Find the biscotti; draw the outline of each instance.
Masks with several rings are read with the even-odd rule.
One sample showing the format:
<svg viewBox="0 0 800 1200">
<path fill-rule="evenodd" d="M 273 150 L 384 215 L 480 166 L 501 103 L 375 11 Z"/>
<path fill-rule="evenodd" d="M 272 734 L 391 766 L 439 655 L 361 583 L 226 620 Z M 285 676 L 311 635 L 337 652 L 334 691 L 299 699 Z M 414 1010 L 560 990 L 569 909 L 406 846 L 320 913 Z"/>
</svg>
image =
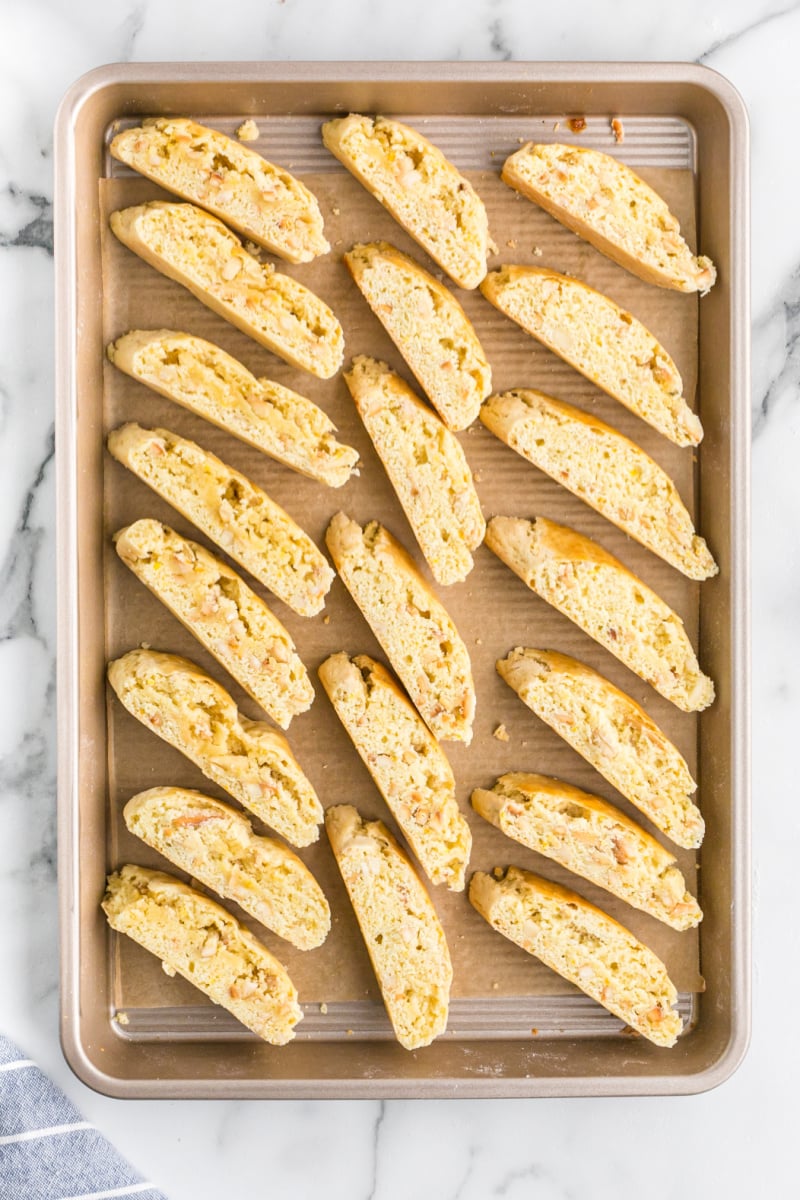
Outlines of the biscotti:
<svg viewBox="0 0 800 1200">
<path fill-rule="evenodd" d="M 468 651 L 449 615 L 418 572 L 416 566 L 399 542 L 375 520 L 362 527 L 341 512 L 334 517 L 325 537 L 339 575 L 385 651 L 418 711 L 436 738 L 470 743 L 475 709 L 475 691 Z"/>
<path fill-rule="evenodd" d="M 487 526 L 486 543 L 529 587 L 685 712 L 702 711 L 714 701 L 714 684 L 701 670 L 681 618 L 655 593 L 598 544 L 575 531 L 540 517 L 533 520 L 501 516 L 493 518 Z"/>
<path fill-rule="evenodd" d="M 554 861 L 668 925 L 682 931 L 696 926 L 703 917 L 697 901 L 689 892 L 673 855 L 636 823 L 602 799 L 556 779 L 532 773 L 509 773 L 498 779 L 491 790 L 475 789 L 470 802 L 479 814 L 513 840 Z"/>
<path fill-rule="evenodd" d="M 678 291 L 706 293 L 715 283 L 716 269 L 710 259 L 693 255 L 665 201 L 624 163 L 595 149 L 555 143 L 541 144 L 528 143 L 509 157 L 502 168 L 502 179 L 603 253 L 645 281 Z"/>
<path fill-rule="evenodd" d="M 319 669 L 319 676 L 334 708 L 428 878 L 434 884 L 445 883 L 450 890 L 462 891 L 472 840 L 469 826 L 459 809 L 455 793 L 455 782 L 450 765 L 439 745 L 391 675 L 380 663 L 364 655 L 351 659 L 343 651 L 328 658 Z"/>
<path fill-rule="evenodd" d="M 717 574 L 719 570 L 703 538 L 696 534 L 690 516 L 676 488 L 663 469 L 638 446 L 594 416 L 536 391 L 523 389 L 492 396 L 481 408 L 481 420 L 501 440 L 636 540 L 693 580 L 703 580 Z"/>
<path fill-rule="evenodd" d="M 318 796 L 293 755 L 285 737 L 263 722 L 252 721 L 243 715 L 225 689 L 192 662 L 179 656 L 150 650 L 133 650 L 108 665 L 108 679 L 117 697 L 130 714 L 193 762 L 202 773 L 295 846 L 307 846 L 318 839 L 323 813 Z"/>
<path fill-rule="evenodd" d="M 344 340 L 342 329 L 331 309 L 315 294 L 292 277 L 276 272 L 271 264 L 259 262 L 221 221 L 193 205 L 156 201 L 111 213 L 110 227 L 118 239 L 151 266 L 188 289 L 200 301 L 288 363 L 327 380 L 337 372 L 343 360 Z"/>
<path fill-rule="evenodd" d="M 154 519 L 142 519 L 115 534 L 116 553 L 131 570 L 184 625 L 199 640 L 282 728 L 287 729 L 294 716 L 306 711 L 314 700 L 314 689 L 289 633 L 263 602 L 232 569 L 198 543 L 188 540 Z"/>
<path fill-rule="evenodd" d="M 619 923 L 575 893 L 521 869 L 509 866 L 500 878 L 478 871 L 470 880 L 469 901 L 494 929 L 544 963 L 656 1045 L 673 1047 L 684 1025 L 676 1008 L 677 992 L 662 961 Z"/>
<path fill-rule="evenodd" d="M 335 425 L 318 405 L 288 388 L 265 378 L 256 379 L 241 363 L 213 344 L 191 334 L 165 329 L 153 331 L 133 330 L 108 346 L 108 357 L 115 366 L 160 394 L 205 418 L 285 465 L 333 488 L 346 484 L 358 462 L 358 451 L 337 441 Z"/>
<path fill-rule="evenodd" d="M 330 929 L 330 909 L 321 888 L 303 862 L 281 842 L 255 834 L 247 817 L 230 806 L 193 790 L 174 787 L 156 787 L 131 797 L 122 812 L 128 830 L 189 875 L 224 898 L 234 902 L 269 929 L 301 950 L 314 949 L 324 942 Z"/>
<path fill-rule="evenodd" d="M 446 1029 L 453 969 L 444 933 L 428 896 L 413 867 L 385 826 L 379 821 L 364 821 L 353 806 L 341 805 L 328 809 L 325 816 L 326 830 L 357 919 L 398 1041 L 409 1051 L 428 1045 Z"/>
<path fill-rule="evenodd" d="M 677 367 L 665 349 L 639 321 L 606 296 L 577 280 L 547 269 L 518 266 L 505 266 L 487 275 L 480 288 L 490 302 L 566 362 L 680 447 L 699 444 L 703 437 L 702 424 L 682 395 L 683 384 Z"/>
<path fill-rule="evenodd" d="M 592 668 L 560 653 L 519 647 L 497 663 L 498 673 L 531 709 L 675 843 L 686 848 L 697 848 L 703 840 L 704 821 L 692 798 L 697 786 L 682 755 L 639 705 Z"/>
<path fill-rule="evenodd" d="M 491 393 L 491 369 L 473 327 L 461 306 L 451 292 L 410 257 L 384 242 L 356 245 L 343 257 L 358 287 L 406 361 L 430 401 L 450 431 L 459 431 L 468 427 L 477 417 L 481 402 Z"/>
<path fill-rule="evenodd" d="M 391 119 L 352 114 L 323 124 L 322 135 L 324 144 L 429 254 L 457 284 L 468 289 L 476 287 L 485 275 L 489 240 L 488 221 L 484 205 L 470 183 L 445 157 L 441 151 L 416 130 Z"/>
<path fill-rule="evenodd" d="M 379 455 L 436 581 L 444 586 L 466 579 L 474 564 L 471 552 L 479 546 L 485 533 L 485 523 L 469 466 L 459 441 L 428 406 L 420 401 L 409 386 L 384 364 L 364 356 L 356 357 L 344 377 L 362 420 Z"/>
<path fill-rule="evenodd" d="M 141 125 L 121 132 L 111 141 L 110 154 L 171 192 L 213 213 L 251 240 L 292 263 L 305 263 L 329 251 L 318 202 L 308 188 L 284 169 L 265 160 L 260 154 L 223 134 L 183 117 L 147 118 Z"/>
<path fill-rule="evenodd" d="M 303 1016 L 294 986 L 284 967 L 248 930 L 216 902 L 173 877 L 129 863 L 109 876 L 102 906 L 111 928 L 126 935 L 161 960 L 169 975 L 179 974 L 219 1005 L 231 1012 L 241 1023 L 272 1045 L 284 1045 L 294 1038 L 294 1028 Z"/>
<path fill-rule="evenodd" d="M 132 422 L 111 432 L 108 438 L 109 452 L 299 615 L 312 617 L 322 609 L 334 575 L 329 564 L 311 538 L 269 497 L 251 481 L 196 444 L 165 429 L 145 429 Z"/>
</svg>

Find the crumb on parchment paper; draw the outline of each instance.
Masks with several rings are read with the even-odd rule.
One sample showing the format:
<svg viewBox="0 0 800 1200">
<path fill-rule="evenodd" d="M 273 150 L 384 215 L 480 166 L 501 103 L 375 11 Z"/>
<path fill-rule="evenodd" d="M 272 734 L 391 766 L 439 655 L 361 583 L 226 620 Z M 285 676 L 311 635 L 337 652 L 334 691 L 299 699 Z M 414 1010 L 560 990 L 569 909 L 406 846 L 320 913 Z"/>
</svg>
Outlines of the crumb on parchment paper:
<svg viewBox="0 0 800 1200">
<path fill-rule="evenodd" d="M 255 121 L 251 119 L 246 119 L 236 130 L 237 139 L 243 142 L 251 142 L 257 140 L 260 135 L 260 131 Z"/>
<path fill-rule="evenodd" d="M 510 736 L 504 724 L 499 724 L 494 730 L 492 736 L 497 740 L 503 742 L 507 742 L 510 740 Z"/>
</svg>

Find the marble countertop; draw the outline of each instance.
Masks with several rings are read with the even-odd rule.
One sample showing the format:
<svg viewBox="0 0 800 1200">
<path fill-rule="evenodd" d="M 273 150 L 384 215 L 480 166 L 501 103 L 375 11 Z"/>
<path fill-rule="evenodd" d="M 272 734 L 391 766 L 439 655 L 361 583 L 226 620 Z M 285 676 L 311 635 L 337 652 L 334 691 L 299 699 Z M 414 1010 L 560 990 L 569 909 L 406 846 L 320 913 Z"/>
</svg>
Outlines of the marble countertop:
<svg viewBox="0 0 800 1200">
<path fill-rule="evenodd" d="M 4 912 L 3 964 L 0 970 L 0 1026 L 61 1083 L 70 1096 L 172 1200 L 290 1194 L 340 1200 L 438 1196 L 462 1200 L 646 1196 L 650 1200 L 712 1191 L 732 1197 L 788 1192 L 794 1160 L 794 1070 L 800 1059 L 800 1023 L 784 1021 L 800 977 L 796 931 L 789 927 L 800 827 L 790 782 L 790 761 L 800 719 L 800 691 L 793 676 L 800 652 L 800 538 L 800 488 L 798 484 L 800 344 L 800 158 L 792 151 L 800 108 L 800 4 L 763 0 L 657 0 L 653 2 L 573 0 L 566 13 L 517 0 L 408 0 L 394 5 L 369 0 L 230 0 L 213 8 L 185 0 L 49 0 L 5 0 L 0 48 L 0 541 L 4 563 L 0 579 L 0 911 Z M 59 98 L 72 80 L 95 65 L 117 60 L 353 58 L 382 59 L 668 59 L 701 61 L 725 74 L 744 95 L 752 120 L 754 377 L 753 407 L 754 797 L 754 1032 L 750 1053 L 736 1075 L 715 1093 L 677 1100 L 259 1103 L 118 1102 L 96 1095 L 74 1079 L 60 1054 L 58 1034 L 55 844 L 55 628 L 52 323 L 52 122 Z"/>
</svg>

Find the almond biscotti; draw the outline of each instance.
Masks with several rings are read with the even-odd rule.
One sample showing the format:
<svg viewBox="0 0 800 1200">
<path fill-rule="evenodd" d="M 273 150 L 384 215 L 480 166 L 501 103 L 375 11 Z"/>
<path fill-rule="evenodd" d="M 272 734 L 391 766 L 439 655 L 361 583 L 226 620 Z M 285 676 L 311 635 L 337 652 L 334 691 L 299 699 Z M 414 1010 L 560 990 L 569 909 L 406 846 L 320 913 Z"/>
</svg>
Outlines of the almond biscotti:
<svg viewBox="0 0 800 1200">
<path fill-rule="evenodd" d="M 471 742 L 475 705 L 475 691 L 468 651 L 451 618 L 417 570 L 415 564 L 397 540 L 375 520 L 362 527 L 341 512 L 334 516 L 325 538 L 339 575 L 386 653 L 425 723 L 437 739 Z"/>
<path fill-rule="evenodd" d="M 661 467 L 638 446 L 594 416 L 533 390 L 519 389 L 491 397 L 481 408 L 481 420 L 499 439 L 635 539 L 691 579 L 703 580 L 717 574 L 719 570 L 703 538 L 698 536 L 676 487 Z"/>
<path fill-rule="evenodd" d="M 446 1029 L 453 969 L 445 937 L 434 908 L 411 863 L 381 821 L 364 821 L 353 806 L 341 805 L 328 809 L 325 816 L 326 830 L 352 904 L 398 1041 L 409 1051 L 428 1045 Z"/>
<path fill-rule="evenodd" d="M 477 871 L 470 882 L 469 897 L 472 904 L 493 928 L 562 976 L 656 1045 L 673 1047 L 684 1026 L 676 1007 L 677 992 L 662 961 L 619 923 L 572 891 L 513 866 L 496 876 Z"/>
<path fill-rule="evenodd" d="M 570 145 L 528 143 L 505 160 L 501 178 L 603 253 L 645 281 L 683 292 L 708 292 L 716 280 L 716 268 L 708 257 L 695 257 L 681 234 L 679 223 L 662 198 L 624 163 L 595 149 Z"/>
<path fill-rule="evenodd" d="M 102 906 L 111 928 L 126 935 L 161 960 L 168 975 L 179 974 L 219 1005 L 231 1012 L 241 1023 L 272 1045 L 284 1045 L 294 1038 L 294 1028 L 303 1016 L 294 986 L 284 967 L 251 933 L 220 905 L 172 876 L 128 863 L 109 876 Z"/>
<path fill-rule="evenodd" d="M 469 826 L 458 807 L 452 770 L 441 748 L 389 672 L 379 663 L 364 654 L 352 659 L 343 651 L 328 658 L 319 669 L 319 676 L 335 710 L 431 883 L 445 883 L 450 890 L 462 891 L 472 840 Z"/>
<path fill-rule="evenodd" d="M 243 247 L 238 238 L 221 221 L 193 205 L 156 201 L 111 213 L 110 225 L 115 237 L 155 269 L 188 289 L 196 298 L 288 363 L 326 380 L 335 374 L 343 362 L 344 338 L 340 324 L 331 310 L 319 297 L 295 279 L 275 271 L 271 264 L 261 263 Z"/>
<path fill-rule="evenodd" d="M 693 929 L 703 917 L 696 899 L 689 893 L 674 856 L 637 824 L 607 802 L 559 780 L 533 773 L 509 773 L 498 779 L 491 790 L 476 788 L 471 797 L 472 806 L 481 816 L 512 839 L 554 861 L 677 930 Z"/>
<path fill-rule="evenodd" d="M 265 723 L 253 721 L 242 715 L 226 690 L 192 662 L 176 655 L 149 650 L 133 650 L 108 665 L 108 679 L 117 697 L 130 714 L 193 762 L 206 776 L 295 846 L 307 846 L 318 839 L 323 810 L 316 793 L 293 755 L 286 738 Z"/>
<path fill-rule="evenodd" d="M 400 377 L 383 364 L 364 356 L 357 356 L 344 378 L 362 419 L 385 468 L 436 581 L 444 586 L 464 580 L 474 565 L 471 552 L 479 546 L 485 533 L 485 523 L 470 468 L 458 439 Z"/>
<path fill-rule="evenodd" d="M 321 889 L 306 865 L 281 842 L 255 834 L 247 817 L 230 806 L 193 790 L 175 787 L 156 787 L 133 796 L 122 810 L 127 829 L 189 875 L 224 898 L 234 902 L 269 929 L 301 950 L 314 949 L 324 942 L 330 929 L 330 909 Z"/>
<path fill-rule="evenodd" d="M 529 648 L 517 648 L 497 664 L 498 673 L 532 710 L 677 845 L 697 849 L 703 840 L 704 824 L 701 813 L 691 799 L 697 786 L 682 755 L 639 705 L 592 668 L 564 654 Z"/>
<path fill-rule="evenodd" d="M 165 429 L 145 429 L 132 422 L 109 433 L 108 443 L 109 452 L 299 615 L 312 617 L 322 609 L 333 578 L 333 571 L 314 542 L 276 503 L 246 477 L 194 443 Z"/>
<path fill-rule="evenodd" d="M 461 306 L 451 292 L 410 257 L 384 242 L 355 245 L 343 258 L 363 295 L 408 364 L 420 385 L 448 428 L 455 432 L 467 428 L 477 417 L 481 402 L 491 393 L 491 369 L 472 325 Z"/>
<path fill-rule="evenodd" d="M 171 192 L 213 213 L 251 240 L 292 263 L 305 263 L 329 251 L 318 202 L 308 188 L 284 169 L 264 159 L 260 154 L 219 132 L 183 117 L 149 118 L 140 125 L 117 134 L 110 144 L 111 155 Z"/>
<path fill-rule="evenodd" d="M 485 276 L 489 241 L 488 221 L 484 205 L 470 183 L 445 157 L 441 151 L 416 130 L 392 119 L 352 114 L 323 124 L 322 135 L 324 144 L 427 252 L 457 284 L 468 289 L 476 287 Z"/>
<path fill-rule="evenodd" d="M 232 569 L 198 543 L 188 540 L 154 519 L 142 519 L 115 534 L 115 547 L 120 558 L 282 728 L 287 729 L 293 717 L 307 710 L 314 700 L 314 689 L 289 633 L 263 602 Z"/>
<path fill-rule="evenodd" d="M 153 390 L 210 421 L 292 469 L 334 488 L 347 483 L 358 462 L 358 451 L 336 440 L 336 427 L 324 411 L 307 398 L 269 379 L 254 377 L 244 365 L 212 343 L 187 333 L 164 329 L 130 331 L 107 348 L 108 357 L 115 366 Z"/>
<path fill-rule="evenodd" d="M 638 320 L 607 297 L 578 280 L 544 268 L 504 266 L 488 275 L 481 285 L 482 293 L 493 305 L 591 381 L 679 446 L 697 445 L 703 438 L 702 424 L 682 395 L 682 381 L 676 365 L 661 344 Z"/>
<path fill-rule="evenodd" d="M 493 518 L 487 526 L 486 545 L 531 588 L 684 712 L 702 711 L 714 701 L 714 683 L 701 671 L 681 618 L 655 593 L 598 544 L 575 531 L 540 517 L 530 521 L 519 518 L 501 516 Z"/>
</svg>

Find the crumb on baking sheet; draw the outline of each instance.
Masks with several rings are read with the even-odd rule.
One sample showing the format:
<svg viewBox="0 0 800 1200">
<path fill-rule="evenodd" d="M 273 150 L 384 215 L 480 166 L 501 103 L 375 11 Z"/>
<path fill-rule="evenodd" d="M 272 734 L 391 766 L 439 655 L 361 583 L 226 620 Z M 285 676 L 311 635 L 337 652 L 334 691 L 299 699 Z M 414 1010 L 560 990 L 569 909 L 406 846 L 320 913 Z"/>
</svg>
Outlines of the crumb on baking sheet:
<svg viewBox="0 0 800 1200">
<path fill-rule="evenodd" d="M 492 875 L 497 879 L 502 879 L 504 872 L 503 867 L 495 866 L 492 871 Z"/>
<path fill-rule="evenodd" d="M 542 249 L 538 246 L 533 246 L 532 252 L 535 257 L 541 257 L 543 253 Z"/>
<path fill-rule="evenodd" d="M 530 1032 L 533 1037 L 539 1036 L 538 1035 L 539 1031 L 537 1027 L 532 1027 Z"/>
<path fill-rule="evenodd" d="M 140 643 L 140 648 L 143 650 L 147 651 L 151 649 L 151 647 L 150 643 L 144 641 Z"/>
<path fill-rule="evenodd" d="M 339 216 L 341 211 L 339 207 L 335 206 L 333 206 L 331 210 L 332 214 L 335 216 Z"/>
<path fill-rule="evenodd" d="M 481 637 L 477 636 L 475 639 L 475 644 L 478 645 L 482 645 L 483 641 Z"/>
<path fill-rule="evenodd" d="M 163 970 L 165 974 L 171 978 L 175 976 L 176 972 L 175 968 L 165 961 L 162 961 L 161 965 Z"/>
<path fill-rule="evenodd" d="M 325 614 L 323 617 L 323 624 L 327 626 L 331 624 L 331 618 L 329 614 Z"/>
<path fill-rule="evenodd" d="M 500 723 L 494 730 L 492 736 L 497 740 L 503 742 L 507 742 L 510 740 L 510 736 L 504 724 Z"/>
<path fill-rule="evenodd" d="M 524 145 L 525 141 L 524 137 L 518 137 L 517 140 L 518 144 L 522 145 L 523 143 Z"/>
<path fill-rule="evenodd" d="M 625 134 L 623 123 L 619 118 L 613 118 L 610 123 L 616 144 L 620 144 L 624 142 Z"/>
<path fill-rule="evenodd" d="M 482 482 L 483 477 L 481 472 L 477 470 L 473 472 L 473 480 L 476 484 Z"/>
<path fill-rule="evenodd" d="M 116 1013 L 115 1019 L 118 1024 L 122 1026 L 129 1026 L 129 1017 L 127 1013 L 122 1011 Z"/>
<path fill-rule="evenodd" d="M 513 249 L 517 247 L 517 243 L 515 239 L 511 238 L 506 241 L 506 246 Z"/>
<path fill-rule="evenodd" d="M 251 142 L 257 140 L 260 135 L 260 131 L 255 121 L 251 119 L 246 119 L 236 130 L 237 139 L 243 142 Z"/>
<path fill-rule="evenodd" d="M 499 988 L 499 984 L 497 981 L 493 981 L 491 985 L 493 991 L 494 990 L 498 990 Z"/>
<path fill-rule="evenodd" d="M 553 126 L 553 131 L 557 133 L 560 129 L 561 123 L 560 121 L 556 121 Z"/>
<path fill-rule="evenodd" d="M 322 1002 L 319 1007 L 319 1010 L 322 1015 L 326 1015 L 328 1012 L 328 1007 L 326 1003 Z"/>
<path fill-rule="evenodd" d="M 490 253 L 495 254 L 499 253 L 499 248 L 495 241 L 490 236 L 488 240 L 487 246 Z M 520 195 L 517 192 L 516 195 Z"/>
<path fill-rule="evenodd" d="M 576 134 L 582 133 L 586 128 L 587 124 L 585 116 L 577 116 L 569 118 L 567 123 L 570 131 Z"/>
</svg>

